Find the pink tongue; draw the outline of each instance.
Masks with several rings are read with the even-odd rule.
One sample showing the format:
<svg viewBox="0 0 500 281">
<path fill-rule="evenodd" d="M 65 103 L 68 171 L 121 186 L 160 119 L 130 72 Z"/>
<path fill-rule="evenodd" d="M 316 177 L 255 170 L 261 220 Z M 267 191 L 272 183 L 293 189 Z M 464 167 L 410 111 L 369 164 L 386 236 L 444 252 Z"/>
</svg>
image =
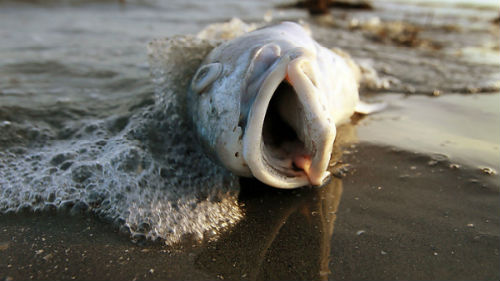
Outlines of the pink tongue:
<svg viewBox="0 0 500 281">
<path fill-rule="evenodd" d="M 299 155 L 294 156 L 293 161 L 294 165 L 299 168 L 303 170 L 307 176 L 310 182 L 311 182 L 310 175 L 310 169 L 312 162 L 311 157 L 308 155 L 303 155 L 299 154 Z"/>
</svg>

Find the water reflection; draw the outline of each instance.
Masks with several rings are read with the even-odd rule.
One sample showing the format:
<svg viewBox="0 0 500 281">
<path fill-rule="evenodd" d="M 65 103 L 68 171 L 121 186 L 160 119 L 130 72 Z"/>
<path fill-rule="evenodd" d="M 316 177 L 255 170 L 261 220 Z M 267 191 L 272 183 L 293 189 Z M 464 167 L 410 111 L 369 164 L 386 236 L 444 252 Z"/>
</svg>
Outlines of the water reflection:
<svg viewBox="0 0 500 281">
<path fill-rule="evenodd" d="M 342 183 L 340 179 L 334 178 L 328 185 L 318 189 L 304 189 L 293 191 L 271 189 L 254 180 L 243 179 L 241 183 L 242 189 L 240 196 L 240 201 L 244 206 L 246 216 L 232 231 L 207 247 L 197 258 L 196 262 L 198 266 L 222 278 L 260 280 L 264 279 L 309 280 L 320 280 L 327 279 L 330 272 L 328 267 L 329 261 L 331 237 L 333 233 L 335 219 L 342 192 Z"/>
<path fill-rule="evenodd" d="M 282 190 L 271 188 L 253 179 L 240 179 L 241 189 L 239 199 L 245 214 L 244 218 L 229 232 L 223 235 L 216 241 L 210 243 L 196 258 L 196 266 L 219 278 L 258 280 L 326 280 L 331 273 L 329 267 L 332 237 L 338 208 L 343 190 L 342 179 L 333 177 L 331 182 L 321 188 L 307 188 L 292 190 Z M 342 152 L 342 147 L 355 139 L 355 127 L 350 124 L 339 128 L 339 132 L 332 156 L 332 164 L 339 162 Z M 332 168 L 336 170 L 337 165 Z"/>
</svg>

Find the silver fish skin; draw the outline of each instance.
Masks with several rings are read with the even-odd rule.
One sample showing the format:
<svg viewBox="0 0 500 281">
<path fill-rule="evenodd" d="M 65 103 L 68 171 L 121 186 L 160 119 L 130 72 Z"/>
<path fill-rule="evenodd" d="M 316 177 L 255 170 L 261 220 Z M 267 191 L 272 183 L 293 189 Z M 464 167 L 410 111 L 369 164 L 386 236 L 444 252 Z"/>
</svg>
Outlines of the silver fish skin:
<svg viewBox="0 0 500 281">
<path fill-rule="evenodd" d="M 321 186 L 330 175 L 327 170 L 336 134 L 336 126 L 349 120 L 359 102 L 358 85 L 355 71 L 343 57 L 318 44 L 301 25 L 291 22 L 283 22 L 276 25 L 261 28 L 224 43 L 212 50 L 202 63 L 193 78 L 188 91 L 188 103 L 189 113 L 201 143 L 209 155 L 235 174 L 247 177 L 253 176 L 262 182 L 273 187 L 286 189 L 307 186 Z"/>
</svg>

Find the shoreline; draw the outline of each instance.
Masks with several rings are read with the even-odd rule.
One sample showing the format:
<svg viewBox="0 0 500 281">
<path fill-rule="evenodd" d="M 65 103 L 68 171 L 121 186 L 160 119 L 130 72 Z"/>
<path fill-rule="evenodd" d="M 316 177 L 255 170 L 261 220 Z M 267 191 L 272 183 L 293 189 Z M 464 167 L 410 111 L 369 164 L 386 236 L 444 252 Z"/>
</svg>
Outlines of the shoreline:
<svg viewBox="0 0 500 281">
<path fill-rule="evenodd" d="M 372 115 L 353 117 L 351 123 L 339 127 L 331 165 L 334 178 L 321 189 L 305 188 L 287 191 L 269 188 L 252 179 L 239 179 L 239 188 L 207 198 L 212 186 L 208 184 L 191 189 L 180 213 L 178 201 L 184 198 L 182 177 L 173 168 L 160 170 L 158 182 L 170 180 L 176 190 L 154 198 L 159 209 L 166 198 L 172 200 L 156 222 L 170 215 L 179 228 L 172 228 L 183 241 L 171 246 L 134 237 L 112 222 L 104 221 L 89 213 L 89 204 L 79 213 L 66 210 L 43 213 L 24 212 L 0 214 L 0 280 L 80 280 L 97 279 L 120 280 L 241 280 L 298 279 L 317 280 L 500 279 L 500 205 L 500 119 L 499 26 L 490 23 L 499 13 L 484 8 L 471 10 L 460 7 L 414 5 L 407 1 L 378 1 L 374 10 L 354 10 L 332 9 L 327 16 L 307 17 L 303 10 L 274 10 L 274 21 L 306 19 L 317 41 L 328 47 L 340 47 L 352 56 L 370 77 L 361 89 L 362 100 L 387 102 L 388 109 Z M 18 24 L 20 31 L 0 30 L 10 36 L 9 47 L 0 47 L 0 58 L 8 58 L 7 67 L 0 71 L 0 81 L 8 87 L 0 89 L 0 128 L 10 134 L 0 135 L 0 153 L 22 162 L 26 149 L 58 141 L 70 143 L 74 134 L 83 134 L 82 143 L 93 149 L 104 147 L 130 124 L 129 117 L 154 105 L 154 83 L 147 77 L 146 50 L 142 41 L 173 34 L 173 22 L 184 32 L 196 30 L 214 21 L 227 19 L 224 13 L 211 17 L 203 12 L 197 22 L 184 21 L 161 3 L 155 9 L 139 3 L 125 4 L 116 10 L 112 2 L 63 6 L 55 12 L 41 5 L 4 3 L 13 15 L 3 22 Z M 131 181 L 148 165 L 148 160 L 137 153 L 136 141 L 119 149 Z M 165 136 L 154 132 L 161 120 L 138 120 L 146 123 L 144 141 L 149 141 L 156 156 L 172 152 L 164 146 Z M 192 214 L 191 219 L 202 218 L 201 226 L 226 224 L 226 228 L 214 229 L 201 240 L 199 231 L 188 235 L 190 224 L 181 217 Z M 62 173 L 71 172 L 75 155 L 61 153 L 67 165 L 41 168 Z M 258 14 L 264 5 L 259 2 L 247 21 L 259 21 Z M 25 17 L 34 18 L 23 31 L 16 12 Z M 100 204 L 99 198 L 120 198 L 126 191 L 121 190 L 112 196 L 97 194 L 95 204 Z M 81 152 L 86 162 L 100 154 L 96 151 Z M 117 14 L 115 18 L 100 12 L 101 4 Z M 228 218 L 232 209 L 234 220 L 216 221 L 213 214 Z M 83 168 L 75 177 L 83 182 L 88 178 Z M 137 212 L 159 211 L 146 204 Z M 231 196 L 226 208 L 219 208 L 225 196 Z M 169 12 L 177 21 L 168 22 L 163 12 Z M 59 11 L 72 11 L 71 21 Z M 27 167 L 31 169 L 40 159 L 33 158 Z M 47 18 L 54 19 L 54 24 L 41 25 Z M 203 203 L 210 203 L 209 207 L 191 210 Z M 150 202 L 147 194 L 135 199 Z M 129 33 L 124 32 L 123 26 L 136 28 Z M 146 222 L 139 225 L 146 230 L 152 226 Z M 239 11 L 237 4 L 225 12 Z M 79 42 L 80 36 L 88 36 L 89 41 Z M 68 27 L 58 30 L 60 23 L 68 23 Z M 1 170 L 12 163 L 0 162 Z M 189 168 L 189 163 L 173 167 Z M 108 130 L 111 136 L 98 136 Z M 25 41 L 24 32 L 32 37 Z M 40 62 L 40 51 L 46 61 Z M 183 161 L 168 159 L 175 164 Z"/>
<path fill-rule="evenodd" d="M 342 161 L 350 165 L 342 179 L 334 178 L 329 185 L 320 189 L 278 190 L 270 189 L 252 179 L 242 179 L 239 200 L 245 212 L 244 219 L 217 239 L 201 243 L 185 241 L 172 247 L 156 242 L 134 243 L 111 225 L 91 217 L 62 214 L 25 214 L 0 216 L 0 259 L 5 261 L 0 267 L 2 278 L 47 280 L 96 279 L 122 280 L 126 279 L 171 280 L 185 279 L 194 280 L 234 279 L 253 280 L 293 278 L 341 280 L 346 279 L 368 280 L 376 276 L 383 279 L 494 279 L 500 276 L 498 267 L 500 245 L 498 241 L 500 207 L 497 203 L 499 177 L 480 174 L 474 169 L 464 166 L 458 169 L 451 167 L 449 161 L 440 161 L 431 165 L 432 156 L 361 142 L 350 146 Z"/>
</svg>

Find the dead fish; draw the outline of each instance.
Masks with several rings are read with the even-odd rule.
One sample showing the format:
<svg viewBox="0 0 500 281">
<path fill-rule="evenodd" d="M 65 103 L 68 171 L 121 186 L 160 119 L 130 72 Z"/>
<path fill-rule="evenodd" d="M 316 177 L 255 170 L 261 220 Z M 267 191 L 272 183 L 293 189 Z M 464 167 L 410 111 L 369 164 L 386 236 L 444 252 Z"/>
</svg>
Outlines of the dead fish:
<svg viewBox="0 0 500 281">
<path fill-rule="evenodd" d="M 327 170 L 336 134 L 336 125 L 348 121 L 360 103 L 356 75 L 345 59 L 314 41 L 303 27 L 293 22 L 284 22 L 279 24 L 258 29 L 226 42 L 212 50 L 202 63 L 192 79 L 188 93 L 188 104 L 189 112 L 201 143 L 211 156 L 236 175 L 256 178 L 266 184 L 278 188 L 295 188 L 305 186 L 321 186 L 331 175 Z"/>
</svg>

